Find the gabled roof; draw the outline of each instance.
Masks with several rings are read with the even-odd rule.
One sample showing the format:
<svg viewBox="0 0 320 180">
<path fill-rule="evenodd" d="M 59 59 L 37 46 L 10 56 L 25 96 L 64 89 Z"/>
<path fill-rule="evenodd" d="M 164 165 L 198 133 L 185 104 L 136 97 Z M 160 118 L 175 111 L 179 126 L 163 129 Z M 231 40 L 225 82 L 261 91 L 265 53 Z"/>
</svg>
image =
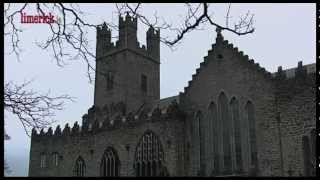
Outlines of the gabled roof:
<svg viewBox="0 0 320 180">
<path fill-rule="evenodd" d="M 255 63 L 253 59 L 249 59 L 249 56 L 244 54 L 243 51 L 239 51 L 237 47 L 234 47 L 234 45 L 223 38 L 221 31 L 217 31 L 216 43 L 212 45 L 212 49 L 208 50 L 208 55 L 204 57 L 204 61 L 200 63 L 200 67 L 196 69 L 196 73 L 192 75 L 192 80 L 188 81 L 188 85 L 184 88 L 184 92 L 180 93 L 181 94 L 186 93 L 189 88 L 192 84 L 192 83 L 202 69 L 205 67 L 209 60 L 208 61 L 208 56 L 213 56 L 211 55 L 215 54 L 216 49 L 218 46 L 223 48 L 230 49 L 235 53 L 239 55 L 239 60 L 240 60 L 246 63 L 254 69 L 259 73 L 260 73 L 267 79 L 272 79 L 276 76 L 276 72 L 272 73 L 268 71 L 264 68 L 259 65 L 259 63 Z M 316 72 L 316 64 L 314 63 L 312 64 L 304 65 L 303 68 L 306 68 L 307 74 L 314 73 Z M 292 68 L 290 69 L 284 70 L 285 73 L 287 78 L 295 77 L 295 72 L 297 68 Z M 298 63 L 302 64 L 302 61 Z"/>
<path fill-rule="evenodd" d="M 189 82 L 188 80 L 188 86 L 184 88 L 184 94 L 192 84 L 192 83 L 202 69 L 205 67 L 209 60 L 208 61 L 208 56 L 211 56 L 216 53 L 215 52 L 217 47 L 222 48 L 220 47 L 224 48 L 229 49 L 234 52 L 234 53 L 239 55 L 239 60 L 244 61 L 242 62 L 246 63 L 254 69 L 259 73 L 260 73 L 267 79 L 272 79 L 272 76 L 270 72 L 269 72 L 264 68 L 259 65 L 259 63 L 255 63 L 253 59 L 249 59 L 249 56 L 244 54 L 243 51 L 241 51 L 231 43 L 230 43 L 226 40 L 224 40 L 223 35 L 222 37 L 221 31 L 217 31 L 216 43 L 212 45 L 212 50 L 211 48 L 208 52 L 208 55 L 204 57 L 204 61 L 200 63 L 200 67 L 196 69 L 196 74 L 194 74 L 193 73 L 192 78 Z"/>
</svg>

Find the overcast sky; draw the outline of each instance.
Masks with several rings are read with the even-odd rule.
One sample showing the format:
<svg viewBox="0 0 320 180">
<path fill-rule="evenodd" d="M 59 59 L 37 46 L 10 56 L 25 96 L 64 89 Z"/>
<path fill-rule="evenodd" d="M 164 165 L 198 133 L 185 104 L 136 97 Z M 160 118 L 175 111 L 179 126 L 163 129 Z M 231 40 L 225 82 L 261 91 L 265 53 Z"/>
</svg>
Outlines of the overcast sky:
<svg viewBox="0 0 320 180">
<path fill-rule="evenodd" d="M 238 36 L 229 32 L 223 32 L 223 36 L 236 47 L 271 72 L 276 71 L 279 65 L 284 69 L 296 67 L 299 61 L 303 61 L 303 64 L 315 63 L 316 49 L 316 4 L 232 4 L 231 13 L 232 21 L 238 20 L 239 15 L 244 15 L 248 10 L 254 14 L 254 21 L 255 33 L 244 36 Z M 16 57 L 9 53 L 9 40 L 5 37 L 5 49 L 4 78 L 5 82 L 12 81 L 20 84 L 25 80 L 35 79 L 30 88 L 45 93 L 50 89 L 54 95 L 68 94 L 76 98 L 76 102 L 67 104 L 64 111 L 58 112 L 54 118 L 58 121 L 54 127 L 59 123 L 63 128 L 66 122 L 72 126 L 75 121 L 81 122 L 81 118 L 93 104 L 94 84 L 89 84 L 86 74 L 86 65 L 81 61 L 73 61 L 63 68 L 57 66 L 50 51 L 44 51 L 35 46 L 35 41 L 42 41 L 48 37 L 48 27 L 44 24 L 21 24 L 17 22 L 24 32 L 20 34 L 22 50 L 21 61 L 17 61 Z M 187 34 L 181 44 L 173 51 L 161 44 L 160 91 L 161 98 L 177 95 L 182 91 L 195 72 L 215 41 L 216 33 L 214 27 L 206 26 L 205 30 L 197 31 Z M 16 117 L 9 113 L 5 112 L 5 127 L 7 132 L 11 137 L 10 141 L 5 142 L 5 156 L 12 171 L 11 176 L 27 176 L 28 171 L 30 144 L 30 138 L 25 134 L 21 124 Z M 86 4 L 80 4 L 81 9 L 87 13 L 86 18 L 92 23 L 100 23 L 104 21 L 118 23 L 118 18 L 113 4 L 104 5 Z M 168 4 L 155 4 L 146 6 L 141 12 L 151 17 L 156 9 L 157 15 L 163 17 L 174 24 L 180 24 L 181 16 L 185 15 L 185 9 L 182 5 Z M 212 4 L 210 8 L 217 22 L 224 25 L 228 4 Z M 146 27 L 138 23 L 138 41 L 145 45 L 145 37 Z M 96 34 L 93 30 L 88 36 L 94 49 L 96 41 Z M 34 4 L 25 12 L 29 15 L 35 15 Z M 161 36 L 172 35 L 170 32 L 162 31 Z M 118 32 L 113 32 L 114 36 Z"/>
</svg>

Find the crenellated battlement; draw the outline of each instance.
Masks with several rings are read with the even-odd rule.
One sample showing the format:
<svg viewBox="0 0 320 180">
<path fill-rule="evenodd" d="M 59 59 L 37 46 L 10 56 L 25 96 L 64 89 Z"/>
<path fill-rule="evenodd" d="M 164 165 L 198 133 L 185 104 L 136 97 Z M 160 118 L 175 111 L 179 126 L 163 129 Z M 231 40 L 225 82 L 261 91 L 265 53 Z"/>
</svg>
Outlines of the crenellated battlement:
<svg viewBox="0 0 320 180">
<path fill-rule="evenodd" d="M 276 79 L 289 79 L 302 77 L 302 78 L 308 75 L 310 75 L 314 73 L 316 73 L 316 63 L 305 65 L 302 64 L 302 61 L 299 61 L 297 67 L 284 70 L 283 71 L 282 66 L 279 66 L 277 72 L 272 73 L 272 77 Z"/>
<path fill-rule="evenodd" d="M 32 131 L 32 138 L 58 138 L 80 136 L 85 136 L 91 134 L 108 131 L 110 131 L 124 127 L 132 127 L 138 124 L 147 122 L 151 122 L 171 120 L 180 120 L 183 113 L 179 107 L 178 101 L 174 100 L 167 106 L 161 107 L 158 105 L 151 109 L 143 109 L 137 112 L 131 112 L 126 114 L 113 116 L 102 116 L 102 112 L 111 114 L 112 108 L 108 110 L 109 109 L 100 110 L 99 108 L 93 107 L 88 110 L 88 114 L 83 115 L 83 125 L 79 126 L 77 120 L 71 128 L 68 123 L 66 123 L 61 133 L 60 125 L 57 126 L 53 134 L 51 126 L 45 133 L 45 129 L 41 129 L 39 133 L 34 129 Z M 96 119 L 94 118 L 99 117 Z"/>
<path fill-rule="evenodd" d="M 133 28 L 137 29 L 137 19 L 136 17 L 132 17 L 128 14 L 130 13 L 126 13 L 126 16 L 124 17 L 123 18 L 120 14 L 119 17 L 119 28 L 123 28 L 127 26 L 131 26 Z"/>
<path fill-rule="evenodd" d="M 102 58 L 100 57 L 108 56 L 122 50 L 126 49 L 130 49 L 139 54 L 144 56 L 149 57 L 159 62 L 160 54 L 160 29 L 155 30 L 152 26 L 147 30 L 146 35 L 147 44 L 141 46 L 137 39 L 137 17 L 131 17 L 128 13 L 125 17 L 119 16 L 119 34 L 118 39 L 115 43 L 111 41 L 111 30 L 105 22 L 101 25 L 97 27 L 97 49 L 96 54 L 97 58 Z"/>
</svg>

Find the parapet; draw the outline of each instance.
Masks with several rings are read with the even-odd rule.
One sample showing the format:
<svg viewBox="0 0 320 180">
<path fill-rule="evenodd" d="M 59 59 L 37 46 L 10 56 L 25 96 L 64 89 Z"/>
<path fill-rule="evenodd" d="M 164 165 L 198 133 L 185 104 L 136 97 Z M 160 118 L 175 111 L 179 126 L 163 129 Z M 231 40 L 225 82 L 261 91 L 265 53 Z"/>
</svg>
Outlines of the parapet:
<svg viewBox="0 0 320 180">
<path fill-rule="evenodd" d="M 124 28 L 128 26 L 130 26 L 136 30 L 137 28 L 137 17 L 131 17 L 129 14 L 128 12 L 124 18 L 120 15 L 119 16 L 119 29 Z"/>
<path fill-rule="evenodd" d="M 158 55 L 160 58 L 160 29 L 156 30 L 152 27 L 149 28 L 147 32 L 147 45 L 143 45 L 141 46 L 137 39 L 137 17 L 131 17 L 128 13 L 125 17 L 119 16 L 119 37 L 115 43 L 111 42 L 111 30 L 106 23 L 104 23 L 97 27 L 97 57 L 99 58 L 111 55 L 115 53 L 124 49 L 129 49 L 139 54 L 152 59 L 158 61 Z"/>
<path fill-rule="evenodd" d="M 302 76 L 310 74 L 316 73 L 316 63 L 309 64 L 307 65 L 303 65 L 301 60 L 300 62 L 299 60 L 297 67 L 284 70 L 283 71 L 282 66 L 279 66 L 277 72 L 272 73 L 272 77 L 276 78 L 277 77 L 281 76 L 288 79 L 294 78 L 298 76 Z"/>
<path fill-rule="evenodd" d="M 64 128 L 61 133 L 61 130 L 59 124 L 53 134 L 51 126 L 46 133 L 43 128 L 39 133 L 34 129 L 32 131 L 32 138 L 35 139 L 50 138 L 59 139 L 67 137 L 72 137 L 87 136 L 91 134 L 107 131 L 111 131 L 119 128 L 132 127 L 138 124 L 148 122 L 166 121 L 179 120 L 183 120 L 184 113 L 180 110 L 178 96 L 172 98 L 167 98 L 154 103 L 154 105 L 150 108 L 143 108 L 136 112 L 130 112 L 122 115 L 121 116 L 122 112 L 116 115 L 111 113 L 113 110 L 118 111 L 119 109 L 108 108 L 103 110 L 101 109 L 97 111 L 97 108 L 91 108 L 87 111 L 90 115 L 86 114 L 82 117 L 88 118 L 87 120 L 86 118 L 87 125 L 82 124 L 81 128 L 78 123 L 76 121 L 71 129 L 68 123 L 66 123 Z M 109 114 L 109 116 L 97 116 L 92 114 L 99 111 L 103 111 L 99 113 Z M 98 118 L 96 119 L 90 119 L 89 120 L 89 116 Z M 103 112 L 105 110 L 108 112 Z"/>
</svg>

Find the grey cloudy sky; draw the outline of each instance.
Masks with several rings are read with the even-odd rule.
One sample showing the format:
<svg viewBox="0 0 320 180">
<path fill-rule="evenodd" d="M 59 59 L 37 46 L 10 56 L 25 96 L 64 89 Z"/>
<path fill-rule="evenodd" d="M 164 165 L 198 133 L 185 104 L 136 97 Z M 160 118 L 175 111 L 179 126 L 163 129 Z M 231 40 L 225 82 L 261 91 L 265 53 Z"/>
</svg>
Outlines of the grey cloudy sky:
<svg viewBox="0 0 320 180">
<path fill-rule="evenodd" d="M 275 72 L 280 65 L 285 69 L 297 66 L 298 60 L 306 64 L 314 63 L 316 55 L 316 4 L 232 4 L 231 9 L 232 20 L 238 19 L 239 15 L 243 15 L 249 10 L 254 16 L 256 32 L 245 36 L 238 36 L 229 32 L 223 32 L 225 39 L 232 43 L 251 58 L 271 72 Z M 21 24 L 17 21 L 24 31 L 20 36 L 23 50 L 20 63 L 15 56 L 8 53 L 10 45 L 8 39 L 5 37 L 4 76 L 5 82 L 13 81 L 21 84 L 24 80 L 35 79 L 30 88 L 45 93 L 50 89 L 53 95 L 68 94 L 77 98 L 76 102 L 67 104 L 64 111 L 57 112 L 55 119 L 59 121 L 53 125 L 60 124 L 63 128 L 66 122 L 72 126 L 75 121 L 81 122 L 81 117 L 93 103 L 94 84 L 89 84 L 86 74 L 86 65 L 81 61 L 73 61 L 63 68 L 57 66 L 50 51 L 44 51 L 35 46 L 35 41 L 40 41 L 48 38 L 48 27 L 43 24 Z M 215 41 L 216 34 L 214 27 L 208 26 L 204 30 L 196 31 L 188 34 L 180 45 L 173 51 L 161 44 L 160 92 L 161 98 L 177 95 L 182 91 L 195 72 Z M 15 116 L 5 112 L 5 127 L 7 132 L 11 137 L 10 141 L 5 142 L 5 157 L 8 161 L 12 171 L 11 176 L 26 176 L 28 172 L 30 138 L 26 136 L 21 124 Z M 118 20 L 114 4 L 103 5 L 89 4 L 80 4 L 81 9 L 87 13 L 86 18 L 93 23 L 109 22 L 113 21 L 117 24 Z M 180 4 L 153 4 L 148 6 L 141 12 L 150 17 L 157 9 L 157 15 L 165 18 L 170 22 L 177 24 L 181 23 L 181 15 L 185 14 L 185 8 Z M 228 4 L 212 4 L 210 7 L 217 22 L 224 24 Z M 145 44 L 145 36 L 146 28 L 138 23 L 138 39 L 140 43 Z M 88 35 L 94 49 L 96 35 L 93 30 Z M 31 15 L 36 13 L 33 4 L 26 12 Z M 171 35 L 173 33 L 162 31 L 161 35 Z"/>
</svg>

